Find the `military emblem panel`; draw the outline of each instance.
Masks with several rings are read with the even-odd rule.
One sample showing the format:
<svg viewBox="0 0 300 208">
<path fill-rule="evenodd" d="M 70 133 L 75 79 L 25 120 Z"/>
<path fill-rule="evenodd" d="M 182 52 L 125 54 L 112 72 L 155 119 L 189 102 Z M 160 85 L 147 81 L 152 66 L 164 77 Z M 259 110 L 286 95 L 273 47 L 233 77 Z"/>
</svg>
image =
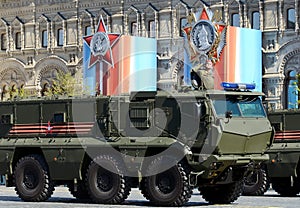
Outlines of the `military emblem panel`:
<svg viewBox="0 0 300 208">
<path fill-rule="evenodd" d="M 99 32 L 95 33 L 91 41 L 91 50 L 94 56 L 100 55 L 104 56 L 108 50 L 109 48 L 109 40 L 107 34 L 102 32 Z"/>
<path fill-rule="evenodd" d="M 208 52 L 211 48 L 214 42 L 216 37 L 215 34 L 215 29 L 211 22 L 205 20 L 201 20 L 195 24 L 192 29 L 191 34 L 191 41 L 198 52 Z"/>
</svg>

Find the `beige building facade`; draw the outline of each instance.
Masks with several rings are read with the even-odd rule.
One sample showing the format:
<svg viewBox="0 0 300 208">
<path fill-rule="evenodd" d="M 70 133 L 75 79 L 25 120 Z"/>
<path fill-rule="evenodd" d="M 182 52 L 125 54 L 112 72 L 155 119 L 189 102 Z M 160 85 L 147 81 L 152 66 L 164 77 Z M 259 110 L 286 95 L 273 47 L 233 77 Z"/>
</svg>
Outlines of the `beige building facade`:
<svg viewBox="0 0 300 208">
<path fill-rule="evenodd" d="M 288 85 L 300 71 L 300 33 L 299 29 L 300 19 L 299 15 L 300 5 L 299 0 L 213 0 L 209 1 L 193 0 L 168 0 L 164 1 L 150 0 L 43 0 L 0 0 L 0 88 L 2 97 L 7 96 L 8 91 L 24 89 L 35 95 L 40 95 L 44 87 L 51 84 L 52 80 L 56 78 L 58 71 L 70 72 L 80 83 L 82 79 L 83 43 L 83 36 L 95 33 L 99 19 L 102 15 L 109 32 L 153 38 L 157 38 L 158 88 L 163 89 L 175 89 L 183 70 L 183 39 L 181 29 L 186 23 L 186 17 L 190 11 L 195 12 L 206 6 L 215 11 L 222 11 L 223 22 L 230 25 L 256 29 L 260 29 L 263 33 L 262 47 L 264 92 L 266 93 L 269 106 L 273 108 L 287 108 L 289 98 Z"/>
</svg>

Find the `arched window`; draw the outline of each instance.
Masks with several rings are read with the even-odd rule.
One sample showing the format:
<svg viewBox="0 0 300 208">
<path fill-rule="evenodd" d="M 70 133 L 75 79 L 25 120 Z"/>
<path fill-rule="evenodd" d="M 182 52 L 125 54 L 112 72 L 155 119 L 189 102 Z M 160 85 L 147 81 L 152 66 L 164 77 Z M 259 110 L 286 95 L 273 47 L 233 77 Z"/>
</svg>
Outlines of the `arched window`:
<svg viewBox="0 0 300 208">
<path fill-rule="evenodd" d="M 136 22 L 132 22 L 131 25 L 130 31 L 131 35 L 136 36 L 137 36 L 138 32 L 138 24 Z"/>
<path fill-rule="evenodd" d="M 15 43 L 16 49 L 21 49 L 21 32 L 17 32 L 15 35 Z"/>
<path fill-rule="evenodd" d="M 63 46 L 64 42 L 64 32 L 62 28 L 61 28 L 57 30 L 57 46 Z"/>
<path fill-rule="evenodd" d="M 48 34 L 47 30 L 43 30 L 42 33 L 42 47 L 47 48 L 48 46 Z"/>
<path fill-rule="evenodd" d="M 5 32 L 4 34 L 1 34 L 1 50 L 3 50 L 3 51 L 7 50 L 7 40 Z"/>
<path fill-rule="evenodd" d="M 12 98 L 16 98 L 17 97 L 19 92 L 18 93 L 18 88 L 14 83 L 11 87 L 10 93 L 10 97 Z"/>
<path fill-rule="evenodd" d="M 293 8 L 289 9 L 287 11 L 287 21 L 286 25 L 287 29 L 295 29 L 295 21 L 296 23 L 295 18 L 295 9 Z"/>
<path fill-rule="evenodd" d="M 85 29 L 85 36 L 91 35 L 92 31 L 91 30 L 91 26 L 86 26 Z"/>
<path fill-rule="evenodd" d="M 298 81 L 297 77 L 298 77 L 295 70 L 293 70 L 288 73 L 287 82 L 288 86 L 287 87 L 287 108 L 290 109 L 298 108 Z"/>
<path fill-rule="evenodd" d="M 137 22 L 132 22 L 131 25 L 130 32 L 132 36 L 138 36 L 138 26 Z"/>
<path fill-rule="evenodd" d="M 252 29 L 254 29 L 259 30 L 260 28 L 260 13 L 256 11 L 252 13 Z"/>
<path fill-rule="evenodd" d="M 50 89 L 50 85 L 48 83 L 44 83 L 44 84 L 41 91 L 41 95 L 43 96 L 47 96 L 49 93 Z"/>
<path fill-rule="evenodd" d="M 240 25 L 240 15 L 237 13 L 233 13 L 231 17 L 231 26 L 239 27 Z"/>
<path fill-rule="evenodd" d="M 1 98 L 1 100 L 5 101 L 9 99 L 10 98 L 9 91 L 9 87 L 6 85 L 4 85 L 2 89 Z"/>
<path fill-rule="evenodd" d="M 11 80 L 13 80 L 17 79 L 17 74 L 14 70 L 12 73 L 11 71 Z"/>
<path fill-rule="evenodd" d="M 156 36 L 156 30 L 155 21 L 154 20 L 150 20 L 148 23 L 149 38 L 155 38 Z"/>
<path fill-rule="evenodd" d="M 181 18 L 180 21 L 180 36 L 183 37 L 184 36 L 184 32 L 182 30 L 187 24 L 187 18 Z"/>
</svg>

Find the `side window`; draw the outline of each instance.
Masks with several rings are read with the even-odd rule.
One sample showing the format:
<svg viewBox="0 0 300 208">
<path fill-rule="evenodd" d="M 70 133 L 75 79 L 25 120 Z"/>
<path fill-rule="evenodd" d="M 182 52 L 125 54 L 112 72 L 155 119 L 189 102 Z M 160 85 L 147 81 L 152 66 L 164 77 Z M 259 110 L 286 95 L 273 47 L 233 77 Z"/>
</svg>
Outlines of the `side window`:
<svg viewBox="0 0 300 208">
<path fill-rule="evenodd" d="M 47 48 L 48 46 L 48 34 L 47 30 L 43 30 L 42 33 L 42 47 Z"/>
<path fill-rule="evenodd" d="M 86 26 L 85 29 L 85 36 L 91 35 L 92 31 L 91 30 L 91 26 Z"/>
<path fill-rule="evenodd" d="M 184 36 L 184 32 L 181 30 L 186 26 L 187 22 L 187 18 L 181 18 L 180 21 L 180 36 L 183 37 Z"/>
<path fill-rule="evenodd" d="M 154 20 L 151 20 L 147 23 L 149 24 L 148 27 L 149 34 L 149 38 L 155 38 L 156 33 L 155 22 Z"/>
<path fill-rule="evenodd" d="M 132 36 L 137 36 L 138 34 L 138 24 L 136 22 L 132 22 L 131 25 L 130 32 Z"/>
<path fill-rule="evenodd" d="M 283 130 L 282 127 L 282 125 L 283 127 L 282 122 L 272 122 L 272 126 L 274 127 L 275 131 L 277 131 L 278 132 Z"/>
<path fill-rule="evenodd" d="M 259 30 L 260 28 L 260 16 L 259 12 L 253 12 L 252 15 L 252 29 L 254 29 Z"/>
<path fill-rule="evenodd" d="M 62 28 L 61 28 L 57 30 L 57 46 L 63 46 L 64 42 L 64 32 Z"/>
<path fill-rule="evenodd" d="M 5 32 L 4 34 L 1 34 L 1 50 L 5 51 L 7 48 L 7 40 Z"/>
<path fill-rule="evenodd" d="M 239 27 L 240 25 L 240 15 L 237 13 L 233 13 L 231 17 L 231 26 Z"/>
<path fill-rule="evenodd" d="M 15 35 L 15 43 L 16 49 L 21 49 L 21 32 L 17 32 Z"/>
<path fill-rule="evenodd" d="M 1 116 L 1 124 L 13 124 L 13 114 L 4 114 L 2 115 Z"/>
<path fill-rule="evenodd" d="M 58 112 L 60 113 L 55 113 L 53 117 L 53 123 L 65 123 L 66 121 L 66 114 L 63 112 Z"/>
<path fill-rule="evenodd" d="M 296 23 L 295 18 L 295 9 L 293 8 L 289 9 L 287 11 L 287 21 L 286 25 L 287 29 L 295 29 L 295 21 Z"/>
</svg>

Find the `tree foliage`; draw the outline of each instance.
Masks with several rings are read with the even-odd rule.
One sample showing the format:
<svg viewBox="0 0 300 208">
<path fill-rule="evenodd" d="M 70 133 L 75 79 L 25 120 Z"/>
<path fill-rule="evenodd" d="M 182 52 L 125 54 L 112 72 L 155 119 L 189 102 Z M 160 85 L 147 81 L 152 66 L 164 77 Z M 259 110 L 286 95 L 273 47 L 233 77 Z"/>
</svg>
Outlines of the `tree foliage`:
<svg viewBox="0 0 300 208">
<path fill-rule="evenodd" d="M 66 73 L 62 72 L 58 72 L 57 74 L 57 78 L 54 80 L 53 81 L 51 89 L 46 89 L 48 90 L 44 93 L 45 95 L 46 96 L 73 96 L 80 95 L 82 94 L 82 90 L 76 80 L 72 75 L 70 72 Z"/>
</svg>

